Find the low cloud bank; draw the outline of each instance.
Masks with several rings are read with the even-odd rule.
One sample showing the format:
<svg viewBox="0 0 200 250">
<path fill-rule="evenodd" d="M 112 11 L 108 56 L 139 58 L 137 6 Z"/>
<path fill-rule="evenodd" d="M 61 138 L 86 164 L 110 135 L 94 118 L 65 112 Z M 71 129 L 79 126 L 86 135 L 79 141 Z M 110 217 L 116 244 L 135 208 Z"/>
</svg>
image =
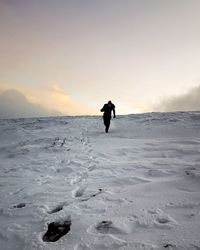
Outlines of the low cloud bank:
<svg viewBox="0 0 200 250">
<path fill-rule="evenodd" d="M 170 98 L 168 98 L 164 100 L 159 103 L 154 107 L 154 111 L 166 112 L 181 111 L 200 111 L 200 86 L 196 86 L 198 87 L 194 87 L 191 89 L 185 94 L 178 96 L 174 96 Z"/>
<path fill-rule="evenodd" d="M 36 105 L 28 101 L 28 100 L 20 91 L 13 89 L 9 90 L 7 90 L 1 93 L 0 96 L 0 118 L 16 118 L 35 117 L 50 116 L 57 115 L 61 115 L 61 113 L 57 112 L 52 112 L 46 109 L 39 105 Z"/>
</svg>

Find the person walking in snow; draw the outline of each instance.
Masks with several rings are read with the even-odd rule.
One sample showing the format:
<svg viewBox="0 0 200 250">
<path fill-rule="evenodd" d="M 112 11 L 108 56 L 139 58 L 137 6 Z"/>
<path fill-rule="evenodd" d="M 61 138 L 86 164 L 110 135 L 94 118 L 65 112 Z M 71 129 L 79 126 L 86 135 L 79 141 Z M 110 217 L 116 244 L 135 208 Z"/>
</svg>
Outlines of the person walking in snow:
<svg viewBox="0 0 200 250">
<path fill-rule="evenodd" d="M 105 131 L 107 134 L 110 126 L 111 114 L 113 110 L 113 118 L 115 118 L 116 117 L 115 112 L 115 105 L 110 101 L 107 102 L 109 103 L 104 104 L 103 108 L 99 111 L 104 112 L 103 117 L 105 127 Z"/>
</svg>

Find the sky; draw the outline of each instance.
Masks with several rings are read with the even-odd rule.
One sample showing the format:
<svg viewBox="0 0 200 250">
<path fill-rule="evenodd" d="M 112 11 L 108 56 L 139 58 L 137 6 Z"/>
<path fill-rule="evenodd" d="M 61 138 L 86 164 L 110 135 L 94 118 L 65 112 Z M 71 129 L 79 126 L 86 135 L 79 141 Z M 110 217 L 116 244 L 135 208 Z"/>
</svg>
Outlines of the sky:
<svg viewBox="0 0 200 250">
<path fill-rule="evenodd" d="M 83 115 L 100 114 L 99 110 L 107 101 L 112 100 L 116 107 L 116 114 L 123 114 L 159 111 L 200 110 L 200 104 L 197 100 L 197 96 L 200 96 L 200 48 L 200 17 L 199 13 L 200 5 L 200 0 L 56 0 L 0 0 L 0 92 L 5 94 L 7 90 L 15 90 L 24 96 L 30 104 L 40 106 L 44 109 L 68 115 Z M 198 94 L 190 94 L 197 90 Z M 187 100 L 194 97 L 195 100 Z"/>
</svg>

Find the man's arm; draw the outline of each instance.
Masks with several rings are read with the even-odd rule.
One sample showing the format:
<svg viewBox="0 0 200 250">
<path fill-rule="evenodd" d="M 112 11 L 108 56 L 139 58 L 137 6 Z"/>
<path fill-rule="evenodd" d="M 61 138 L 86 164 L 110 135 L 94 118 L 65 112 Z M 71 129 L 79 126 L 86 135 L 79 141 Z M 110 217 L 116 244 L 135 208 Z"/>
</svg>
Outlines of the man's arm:
<svg viewBox="0 0 200 250">
<path fill-rule="evenodd" d="M 117 117 L 116 116 L 115 111 L 115 105 L 113 108 L 113 118 Z"/>
<path fill-rule="evenodd" d="M 105 104 L 102 109 L 99 111 L 104 112 L 105 110 Z"/>
</svg>

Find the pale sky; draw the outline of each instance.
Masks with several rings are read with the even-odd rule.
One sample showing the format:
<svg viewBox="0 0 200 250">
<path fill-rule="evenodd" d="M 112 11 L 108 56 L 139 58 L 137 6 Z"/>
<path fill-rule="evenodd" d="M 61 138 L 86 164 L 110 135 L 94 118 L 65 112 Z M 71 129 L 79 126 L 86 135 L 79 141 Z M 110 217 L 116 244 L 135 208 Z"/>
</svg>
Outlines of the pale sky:
<svg viewBox="0 0 200 250">
<path fill-rule="evenodd" d="M 116 112 L 120 114 L 153 111 L 155 104 L 158 108 L 163 99 L 185 95 L 200 84 L 200 0 L 194 0 L 48 0 L 0 0 L 0 90 L 15 89 L 24 94 L 31 102 L 36 103 L 46 108 L 56 110 L 65 114 L 100 114 L 99 110 L 107 100 L 112 100 L 116 106 Z"/>
</svg>

